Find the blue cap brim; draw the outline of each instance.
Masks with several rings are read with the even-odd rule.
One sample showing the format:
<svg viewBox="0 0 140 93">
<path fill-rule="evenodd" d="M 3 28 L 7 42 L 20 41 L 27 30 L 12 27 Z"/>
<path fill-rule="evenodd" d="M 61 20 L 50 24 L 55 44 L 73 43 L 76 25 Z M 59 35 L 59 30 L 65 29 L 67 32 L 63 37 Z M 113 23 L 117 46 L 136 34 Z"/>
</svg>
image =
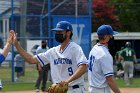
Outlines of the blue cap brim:
<svg viewBox="0 0 140 93">
<path fill-rule="evenodd" d="M 115 35 L 119 33 L 115 31 L 114 32 L 113 30 L 113 35 Z"/>
<path fill-rule="evenodd" d="M 50 30 L 54 31 L 64 31 L 64 29 L 56 28 Z"/>
</svg>

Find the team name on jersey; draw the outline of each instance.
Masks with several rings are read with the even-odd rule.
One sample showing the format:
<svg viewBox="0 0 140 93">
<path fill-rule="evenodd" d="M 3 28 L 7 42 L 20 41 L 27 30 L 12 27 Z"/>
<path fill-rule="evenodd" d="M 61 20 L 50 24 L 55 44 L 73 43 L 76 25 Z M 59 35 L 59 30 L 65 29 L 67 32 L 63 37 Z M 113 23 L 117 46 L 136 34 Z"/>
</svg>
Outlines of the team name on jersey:
<svg viewBox="0 0 140 93">
<path fill-rule="evenodd" d="M 72 63 L 71 59 L 65 58 L 59 58 L 54 60 L 54 65 L 63 64 L 72 64 Z"/>
</svg>

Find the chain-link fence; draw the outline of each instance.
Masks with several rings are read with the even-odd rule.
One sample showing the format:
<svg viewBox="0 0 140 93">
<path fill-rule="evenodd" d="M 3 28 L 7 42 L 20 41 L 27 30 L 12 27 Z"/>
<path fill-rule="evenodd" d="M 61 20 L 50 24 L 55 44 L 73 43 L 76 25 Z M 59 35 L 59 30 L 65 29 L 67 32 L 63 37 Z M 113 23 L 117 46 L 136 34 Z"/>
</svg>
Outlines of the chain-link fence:
<svg viewBox="0 0 140 93">
<path fill-rule="evenodd" d="M 50 31 L 53 26 L 54 16 L 69 17 L 73 17 L 75 18 L 75 22 L 77 22 L 77 19 L 82 16 L 90 16 L 91 12 L 89 6 L 89 1 L 92 1 L 90 0 L 0 0 L 0 46 L 1 50 L 3 48 L 10 30 L 11 29 L 15 30 L 16 33 L 18 33 L 18 39 L 20 42 L 22 47 L 28 52 L 32 54 L 31 49 L 36 45 L 40 45 L 40 41 L 43 39 L 48 40 L 48 44 L 50 48 L 54 46 L 53 40 L 54 36 L 52 32 Z M 10 51 L 7 60 L 1 64 L 0 69 L 0 79 L 2 79 L 2 82 L 14 82 L 16 75 L 14 67 L 13 62 L 15 63 L 13 59 L 15 59 L 10 56 L 11 52 L 14 58 L 17 52 L 15 48 L 13 50 L 11 47 L 11 51 Z M 35 65 L 29 65 L 29 64 L 25 62 L 25 72 L 23 76 L 21 77 L 20 81 L 23 82 L 29 82 L 34 81 L 36 80 L 38 75 L 37 72 Z"/>
</svg>

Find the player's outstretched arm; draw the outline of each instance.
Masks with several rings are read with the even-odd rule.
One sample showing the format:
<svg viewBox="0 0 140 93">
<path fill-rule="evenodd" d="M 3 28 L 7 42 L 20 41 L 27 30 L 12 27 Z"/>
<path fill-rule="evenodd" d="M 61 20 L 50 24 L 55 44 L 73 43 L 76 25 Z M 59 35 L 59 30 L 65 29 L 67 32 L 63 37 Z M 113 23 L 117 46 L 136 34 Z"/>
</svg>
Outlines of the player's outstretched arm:
<svg viewBox="0 0 140 93">
<path fill-rule="evenodd" d="M 17 34 L 15 32 L 14 35 L 13 42 L 17 50 L 26 61 L 31 64 L 37 64 L 38 62 L 38 61 L 35 57 L 28 53 L 22 48 L 20 44 L 17 40 Z"/>
<path fill-rule="evenodd" d="M 1 54 L 0 55 L 0 63 L 2 63 L 7 55 L 9 51 L 11 43 L 12 43 L 12 39 L 14 34 L 11 30 L 7 39 L 7 41 L 3 49 Z"/>
<path fill-rule="evenodd" d="M 9 51 L 11 43 L 12 43 L 12 39 L 14 35 L 13 31 L 10 31 L 9 36 L 8 35 L 7 41 L 3 49 L 2 54 L 6 57 Z"/>
<path fill-rule="evenodd" d="M 120 55 L 119 54 L 118 62 L 124 61 L 124 58 Z"/>
</svg>

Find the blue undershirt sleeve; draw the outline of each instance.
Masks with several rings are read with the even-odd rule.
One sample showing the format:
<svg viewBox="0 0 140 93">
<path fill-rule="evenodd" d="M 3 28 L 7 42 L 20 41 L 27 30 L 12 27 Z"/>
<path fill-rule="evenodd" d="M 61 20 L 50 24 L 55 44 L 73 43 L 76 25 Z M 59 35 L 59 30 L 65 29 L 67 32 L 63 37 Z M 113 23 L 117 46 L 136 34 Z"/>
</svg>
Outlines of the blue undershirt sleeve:
<svg viewBox="0 0 140 93">
<path fill-rule="evenodd" d="M 0 65 L 5 59 L 4 55 L 0 54 Z"/>
</svg>

